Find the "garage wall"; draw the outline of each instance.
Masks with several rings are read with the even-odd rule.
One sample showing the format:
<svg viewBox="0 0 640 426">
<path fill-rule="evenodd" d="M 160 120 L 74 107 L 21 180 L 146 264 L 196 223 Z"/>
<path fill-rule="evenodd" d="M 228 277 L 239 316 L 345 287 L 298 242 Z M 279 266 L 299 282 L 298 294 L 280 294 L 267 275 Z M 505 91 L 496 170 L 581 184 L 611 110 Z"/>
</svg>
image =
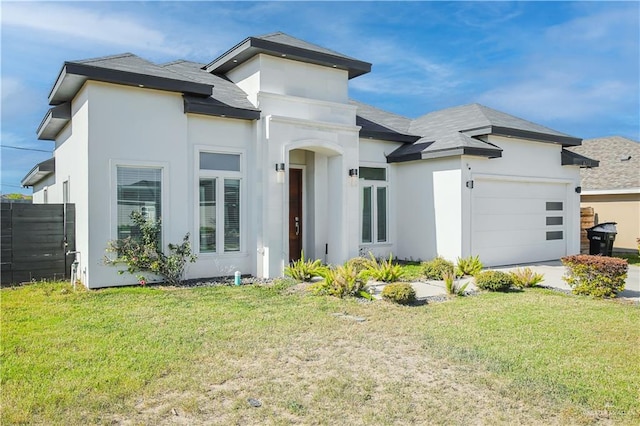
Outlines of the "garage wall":
<svg viewBox="0 0 640 426">
<path fill-rule="evenodd" d="M 490 159 L 462 156 L 462 251 L 464 256 L 479 255 L 486 265 L 494 266 L 556 259 L 564 255 L 580 253 L 579 236 L 580 229 L 579 197 L 574 188 L 580 185 L 579 167 L 561 165 L 561 145 L 528 141 L 511 138 L 490 136 L 489 141 L 503 149 L 502 158 Z M 548 211 L 546 202 L 562 202 L 562 211 Z M 546 219 L 562 217 L 562 225 L 547 225 L 561 219 Z M 467 188 L 465 182 L 473 182 L 473 188 Z M 562 240 L 557 239 L 557 232 L 562 232 Z"/>
</svg>

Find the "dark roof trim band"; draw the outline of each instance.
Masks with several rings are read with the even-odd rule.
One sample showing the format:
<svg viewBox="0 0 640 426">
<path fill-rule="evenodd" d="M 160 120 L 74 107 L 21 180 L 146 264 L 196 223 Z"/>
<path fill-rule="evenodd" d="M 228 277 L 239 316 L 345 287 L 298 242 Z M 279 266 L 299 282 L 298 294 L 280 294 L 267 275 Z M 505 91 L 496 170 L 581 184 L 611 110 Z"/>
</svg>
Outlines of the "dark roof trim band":
<svg viewBox="0 0 640 426">
<path fill-rule="evenodd" d="M 232 107 L 228 105 L 217 102 L 208 98 L 200 98 L 187 96 L 183 96 L 184 102 L 184 113 L 193 113 L 207 115 L 241 119 L 248 120 L 259 120 L 261 112 L 258 110 L 250 110 Z"/>
<path fill-rule="evenodd" d="M 577 146 L 581 145 L 582 139 L 569 136 L 565 136 L 542 133 L 523 130 L 498 126 L 491 126 L 491 134 L 510 137 L 514 137 L 544 142 L 560 144 L 563 146 Z"/>
<path fill-rule="evenodd" d="M 578 166 L 582 168 L 590 168 L 599 166 L 599 161 L 595 160 L 567 150 L 562 149 L 561 154 L 561 166 Z"/>
<path fill-rule="evenodd" d="M 362 128 L 359 134 L 361 138 L 368 138 L 386 141 L 398 142 L 407 143 L 413 143 L 417 141 L 422 137 L 418 136 L 404 134 L 380 131 L 369 130 Z"/>
</svg>

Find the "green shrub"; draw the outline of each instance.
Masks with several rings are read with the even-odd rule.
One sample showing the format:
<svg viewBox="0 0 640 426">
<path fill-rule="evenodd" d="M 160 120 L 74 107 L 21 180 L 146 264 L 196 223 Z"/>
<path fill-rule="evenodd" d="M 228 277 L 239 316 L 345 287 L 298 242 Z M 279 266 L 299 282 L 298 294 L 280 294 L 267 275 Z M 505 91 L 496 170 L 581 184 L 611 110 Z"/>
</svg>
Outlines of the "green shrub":
<svg viewBox="0 0 640 426">
<path fill-rule="evenodd" d="M 311 280 L 314 277 L 322 276 L 326 269 L 322 264 L 320 260 L 306 260 L 303 251 L 299 260 L 295 261 L 284 269 L 284 274 L 299 282 L 303 282 Z"/>
<path fill-rule="evenodd" d="M 138 238 L 129 237 L 108 242 L 106 251 L 116 253 L 116 259 L 104 257 L 104 263 L 111 266 L 125 265 L 126 271 L 132 274 L 137 274 L 137 279 L 141 285 L 146 285 L 148 280 L 144 273 L 149 273 L 162 276 L 167 283 L 176 285 L 182 282 L 185 268 L 187 262 L 195 263 L 197 256 L 192 252 L 188 233 L 185 235 L 181 244 L 168 244 L 169 255 L 165 255 L 161 248 L 160 242 L 161 220 L 149 220 L 140 211 L 133 211 L 130 216 L 134 224 L 139 230 L 140 234 Z M 123 274 L 125 270 L 119 270 L 118 273 Z"/>
<path fill-rule="evenodd" d="M 443 275 L 447 272 L 454 273 L 454 266 L 452 262 L 448 261 L 441 257 L 436 257 L 430 261 L 422 263 L 422 272 L 424 276 L 428 279 L 437 280 L 443 280 Z"/>
<path fill-rule="evenodd" d="M 491 291 L 505 291 L 509 289 L 512 284 L 512 280 L 510 275 L 504 272 L 498 271 L 489 270 L 487 271 L 483 271 L 475 275 L 475 280 L 476 286 L 481 289 Z"/>
<path fill-rule="evenodd" d="M 533 272 L 529 266 L 523 269 L 519 268 L 516 270 L 509 273 L 513 282 L 513 286 L 519 288 L 532 287 L 536 286 L 544 280 L 544 276 L 545 275 Z"/>
<path fill-rule="evenodd" d="M 465 296 L 465 291 L 469 283 L 468 282 L 461 286 L 458 286 L 455 281 L 456 276 L 451 272 L 449 271 L 444 273 L 443 278 L 445 284 L 445 288 L 448 295 L 455 296 Z"/>
<path fill-rule="evenodd" d="M 561 258 L 561 260 L 567 271 L 567 275 L 562 278 L 572 287 L 572 291 L 576 294 L 589 295 L 596 297 L 611 297 L 624 289 L 628 268 L 628 264 L 626 260 L 617 258 L 589 255 L 574 255 Z"/>
<path fill-rule="evenodd" d="M 397 282 L 386 285 L 383 289 L 381 294 L 384 299 L 397 303 L 402 304 L 407 304 L 411 303 L 415 301 L 416 295 L 415 291 L 409 283 Z"/>
<path fill-rule="evenodd" d="M 456 272 L 458 276 L 463 276 L 467 275 L 470 276 L 474 276 L 482 270 L 483 265 L 478 256 L 470 256 L 467 258 L 462 258 L 458 257 L 457 260 Z"/>
<path fill-rule="evenodd" d="M 342 298 L 348 296 L 363 297 L 368 298 L 369 295 L 366 290 L 366 284 L 362 277 L 354 266 L 347 262 L 343 265 L 335 268 L 326 269 L 323 273 L 324 280 L 311 286 L 311 290 L 314 294 L 329 295 Z"/>
<path fill-rule="evenodd" d="M 404 274 L 404 272 L 401 266 L 393 263 L 393 256 L 391 253 L 388 260 L 378 261 L 370 252 L 370 258 L 367 262 L 366 269 L 361 273 L 364 277 L 383 282 L 394 282 L 399 280 Z"/>
<path fill-rule="evenodd" d="M 367 269 L 369 265 L 370 260 L 364 257 L 356 257 L 347 261 L 346 263 L 353 267 L 357 272 L 358 273 L 360 273 Z"/>
</svg>

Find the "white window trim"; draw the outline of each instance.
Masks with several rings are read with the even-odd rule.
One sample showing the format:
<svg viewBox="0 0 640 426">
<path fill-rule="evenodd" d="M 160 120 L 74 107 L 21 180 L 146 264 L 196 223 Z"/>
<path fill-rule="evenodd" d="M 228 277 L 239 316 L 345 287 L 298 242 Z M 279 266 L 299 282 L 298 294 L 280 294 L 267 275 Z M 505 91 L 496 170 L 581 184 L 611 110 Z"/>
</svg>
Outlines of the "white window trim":
<svg viewBox="0 0 640 426">
<path fill-rule="evenodd" d="M 358 167 L 376 168 L 385 169 L 385 180 L 369 180 L 362 178 L 359 179 L 359 195 L 360 199 L 359 218 L 359 243 L 360 247 L 380 247 L 393 245 L 390 231 L 390 197 L 391 199 L 389 180 L 390 182 L 390 169 L 387 164 L 368 162 L 362 162 Z M 362 242 L 362 208 L 364 200 L 363 195 L 363 187 L 372 187 L 372 196 L 371 200 L 372 204 L 372 242 Z M 377 187 L 386 187 L 386 241 L 378 241 L 377 228 L 377 221 L 378 217 L 377 206 Z"/>
<path fill-rule="evenodd" d="M 167 214 L 170 200 L 167 187 L 169 172 L 169 163 L 165 162 L 155 162 L 128 160 L 111 160 L 110 170 L 111 174 L 111 183 L 110 218 L 109 231 L 111 240 L 117 239 L 118 234 L 117 230 L 118 224 L 117 171 L 118 167 L 161 169 L 161 212 L 160 216 L 161 220 L 161 244 L 164 252 L 166 236 L 170 234 L 171 222 L 164 220 Z"/>
<path fill-rule="evenodd" d="M 247 250 L 246 240 L 248 227 L 246 221 L 248 204 L 246 178 L 247 173 L 246 160 L 246 150 L 237 148 L 206 145 L 194 145 L 193 166 L 194 173 L 193 188 L 194 199 L 193 220 L 194 225 L 193 242 L 194 251 L 200 258 L 217 258 L 247 256 Z M 224 252 L 224 232 L 216 234 L 216 252 L 200 252 L 200 196 L 199 191 L 200 179 L 213 179 L 217 179 L 216 184 L 216 227 L 221 222 L 224 228 L 224 217 L 219 206 L 224 206 L 224 190 L 218 190 L 224 187 L 224 178 L 238 179 L 240 183 L 240 250 L 233 252 Z M 240 155 L 240 171 L 208 170 L 200 170 L 200 152 Z M 222 199 L 218 199 L 219 194 L 223 195 Z"/>
</svg>

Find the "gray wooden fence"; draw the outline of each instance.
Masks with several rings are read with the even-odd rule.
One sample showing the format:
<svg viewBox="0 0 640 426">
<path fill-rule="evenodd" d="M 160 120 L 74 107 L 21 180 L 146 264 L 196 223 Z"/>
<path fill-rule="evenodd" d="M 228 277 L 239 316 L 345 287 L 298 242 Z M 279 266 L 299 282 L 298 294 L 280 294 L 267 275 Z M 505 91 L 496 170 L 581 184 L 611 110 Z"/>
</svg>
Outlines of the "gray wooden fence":
<svg viewBox="0 0 640 426">
<path fill-rule="evenodd" d="M 71 204 L 39 204 L 1 203 L 0 215 L 1 229 L 1 275 L 0 284 L 6 285 L 28 281 L 46 279 L 63 279 L 69 277 L 71 264 L 74 259 L 74 255 L 65 255 L 69 251 L 75 251 L 75 206 Z"/>
</svg>

